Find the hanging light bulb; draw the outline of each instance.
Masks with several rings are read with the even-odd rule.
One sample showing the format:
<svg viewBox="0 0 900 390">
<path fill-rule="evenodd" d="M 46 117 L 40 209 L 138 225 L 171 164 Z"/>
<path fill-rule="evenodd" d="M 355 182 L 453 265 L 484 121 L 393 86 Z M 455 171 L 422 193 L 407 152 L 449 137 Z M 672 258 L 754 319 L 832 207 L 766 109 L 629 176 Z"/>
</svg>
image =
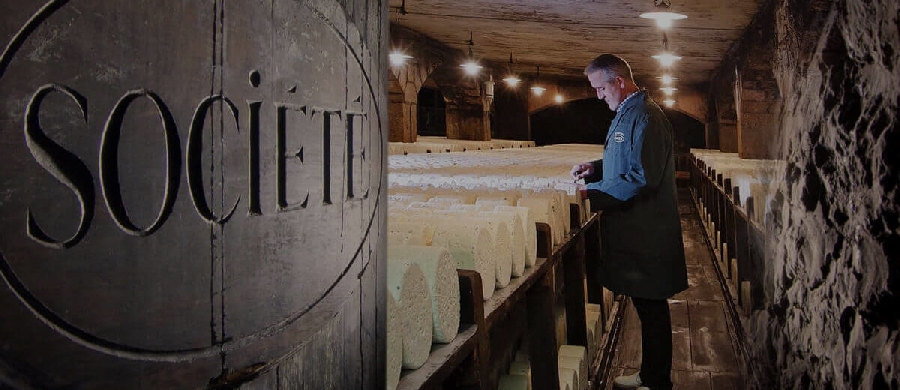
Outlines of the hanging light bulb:
<svg viewBox="0 0 900 390">
<path fill-rule="evenodd" d="M 407 60 L 414 58 L 396 49 L 389 54 L 390 65 L 396 67 L 403 66 Z"/>
<path fill-rule="evenodd" d="M 463 64 L 459 65 L 464 69 L 464 73 L 469 76 L 477 76 L 483 67 L 484 66 L 479 65 L 475 60 L 473 49 L 474 43 L 471 30 L 470 33 L 470 38 L 468 42 L 468 51 L 469 55 L 467 60 Z"/>
<path fill-rule="evenodd" d="M 676 60 L 680 60 L 682 57 L 666 52 L 657 55 L 653 55 L 652 58 L 658 60 L 663 67 L 669 67 L 673 65 Z"/>
<path fill-rule="evenodd" d="M 460 65 L 464 70 L 465 74 L 469 76 L 477 76 L 480 72 L 483 67 L 473 60 L 468 60 L 468 61 Z"/>
<path fill-rule="evenodd" d="M 564 98 L 561 94 L 557 94 L 555 97 L 555 102 L 558 104 L 560 104 L 564 102 Z"/>
<path fill-rule="evenodd" d="M 517 86 L 521 81 L 519 77 L 512 72 L 512 65 L 513 61 L 512 54 L 511 52 L 509 62 L 507 66 L 508 74 L 503 80 L 508 86 L 512 88 Z"/>
<path fill-rule="evenodd" d="M 665 107 L 673 107 L 675 100 L 669 99 L 667 99 L 662 102 L 667 106 Z"/>
<path fill-rule="evenodd" d="M 521 81 L 521 79 L 514 75 L 510 75 L 506 77 L 502 80 L 510 87 L 516 87 Z"/>
<path fill-rule="evenodd" d="M 671 27 L 674 20 L 686 19 L 688 17 L 685 15 L 672 12 L 649 12 L 647 13 L 640 14 L 641 18 L 651 19 L 655 20 L 657 25 L 662 29 L 667 29 Z"/>
<path fill-rule="evenodd" d="M 677 90 L 677 88 L 671 87 L 663 87 L 659 89 L 661 90 L 666 94 L 664 95 L 670 96 L 674 93 L 673 92 Z"/>
<path fill-rule="evenodd" d="M 537 69 L 535 80 L 535 84 L 529 89 L 537 96 L 542 96 L 542 95 L 546 89 L 537 84 L 537 82 L 539 79 L 540 75 L 539 70 L 539 66 L 535 68 Z"/>
<path fill-rule="evenodd" d="M 664 74 L 664 75 L 660 77 L 662 85 L 671 85 L 672 83 L 675 79 L 671 76 L 667 74 Z"/>
</svg>

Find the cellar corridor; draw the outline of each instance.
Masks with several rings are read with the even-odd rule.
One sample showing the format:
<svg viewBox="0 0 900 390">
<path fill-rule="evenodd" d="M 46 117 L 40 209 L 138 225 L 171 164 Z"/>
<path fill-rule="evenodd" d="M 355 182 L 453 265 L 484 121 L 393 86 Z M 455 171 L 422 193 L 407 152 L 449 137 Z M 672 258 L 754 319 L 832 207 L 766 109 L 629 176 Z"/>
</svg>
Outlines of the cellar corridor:
<svg viewBox="0 0 900 390">
<path fill-rule="evenodd" d="M 672 318 L 673 342 L 673 362 L 672 381 L 676 390 L 732 390 L 745 388 L 740 361 L 726 314 L 726 304 L 715 266 L 714 256 L 707 245 L 700 219 L 687 188 L 679 188 L 679 204 L 690 287 L 669 300 Z M 605 389 L 614 390 L 612 379 L 619 375 L 630 374 L 639 369 L 641 360 L 640 333 L 640 322 L 630 301 L 626 306 L 621 330 Z"/>
</svg>

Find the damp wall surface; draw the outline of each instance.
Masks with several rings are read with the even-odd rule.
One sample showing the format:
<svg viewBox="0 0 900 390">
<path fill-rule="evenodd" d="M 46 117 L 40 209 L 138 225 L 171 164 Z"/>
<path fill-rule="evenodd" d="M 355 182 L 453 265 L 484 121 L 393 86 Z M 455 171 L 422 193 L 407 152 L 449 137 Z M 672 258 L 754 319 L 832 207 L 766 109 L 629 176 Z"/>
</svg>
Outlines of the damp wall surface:
<svg viewBox="0 0 900 390">
<path fill-rule="evenodd" d="M 778 135 L 768 144 L 781 165 L 769 190 L 774 199 L 766 222 L 765 309 L 754 311 L 745 325 L 752 388 L 841 389 L 895 389 L 900 387 L 900 239 L 900 161 L 897 149 L 900 145 L 900 5 L 895 1 L 808 1 L 779 0 L 747 30 L 763 25 L 775 26 L 773 76 L 784 105 L 774 119 Z M 740 48 L 743 53 L 770 52 L 768 48 L 751 45 Z"/>
<path fill-rule="evenodd" d="M 199 1 L 55 1 L 4 2 L 2 6 L 0 77 L 0 355 L 0 388 L 237 388 L 380 388 L 384 384 L 384 296 L 385 152 L 387 136 L 387 2 L 354 0 L 203 2 Z"/>
</svg>

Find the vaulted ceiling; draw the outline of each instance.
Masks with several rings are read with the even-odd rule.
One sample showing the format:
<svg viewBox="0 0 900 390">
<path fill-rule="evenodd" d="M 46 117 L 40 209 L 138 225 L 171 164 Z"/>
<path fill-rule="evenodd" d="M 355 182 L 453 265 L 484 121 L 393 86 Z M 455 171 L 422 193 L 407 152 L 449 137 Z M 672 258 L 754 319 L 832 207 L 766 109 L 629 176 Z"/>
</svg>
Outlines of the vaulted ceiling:
<svg viewBox="0 0 900 390">
<path fill-rule="evenodd" d="M 422 33 L 448 46 L 466 52 L 471 31 L 475 56 L 499 64 L 507 64 L 512 53 L 514 61 L 514 70 L 523 74 L 534 73 L 538 65 L 541 75 L 581 77 L 584 66 L 598 54 L 606 52 L 617 54 L 629 61 L 638 81 L 646 84 L 665 72 L 652 56 L 663 51 L 664 32 L 651 20 L 638 18 L 644 12 L 669 11 L 688 15 L 687 19 L 676 21 L 665 33 L 669 51 L 684 58 L 674 64 L 669 72 L 678 79 L 676 87 L 701 90 L 734 41 L 738 39 L 757 11 L 763 0 L 572 0 L 391 0 L 391 22 Z"/>
</svg>

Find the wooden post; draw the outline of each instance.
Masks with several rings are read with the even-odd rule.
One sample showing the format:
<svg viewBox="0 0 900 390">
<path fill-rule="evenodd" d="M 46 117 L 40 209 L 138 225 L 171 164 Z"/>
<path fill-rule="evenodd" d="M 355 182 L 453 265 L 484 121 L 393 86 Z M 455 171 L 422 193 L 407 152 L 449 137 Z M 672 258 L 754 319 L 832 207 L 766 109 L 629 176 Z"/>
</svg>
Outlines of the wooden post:
<svg viewBox="0 0 900 390">
<path fill-rule="evenodd" d="M 556 344 L 556 328 L 553 304 L 554 300 L 552 285 L 552 273 L 548 272 L 528 291 L 526 298 L 527 310 L 529 356 L 530 356 L 532 375 L 532 389 L 558 389 L 559 384 L 558 361 L 558 348 Z"/>
<path fill-rule="evenodd" d="M 742 281 L 741 283 L 740 292 L 741 300 L 740 304 L 744 315 L 748 317 L 751 313 L 753 308 L 753 304 L 751 294 L 752 289 L 750 281 Z"/>
<path fill-rule="evenodd" d="M 585 271 L 587 283 L 587 298 L 588 302 L 603 305 L 603 290 L 598 280 L 599 273 L 603 271 L 599 267 L 601 238 L 599 234 L 599 223 L 593 223 L 584 230 L 585 254 Z"/>
<path fill-rule="evenodd" d="M 553 246 L 552 245 L 552 236 L 550 226 L 546 223 L 540 222 L 536 222 L 537 238 L 537 257 L 549 259 L 552 253 Z"/>
<path fill-rule="evenodd" d="M 489 348 L 487 329 L 485 322 L 483 290 L 481 277 L 475 270 L 458 269 L 460 292 L 460 324 L 473 324 L 477 325 L 475 350 L 471 362 L 471 367 L 464 367 L 465 372 L 462 376 L 460 386 L 468 385 L 477 388 L 482 388 L 485 383 L 486 365 L 488 361 Z"/>
<path fill-rule="evenodd" d="M 585 267 L 584 260 L 585 246 L 584 231 L 572 238 L 574 242 L 562 256 L 563 264 L 565 294 L 567 341 L 569 345 L 579 345 L 587 347 L 587 337 L 584 292 Z"/>
</svg>

